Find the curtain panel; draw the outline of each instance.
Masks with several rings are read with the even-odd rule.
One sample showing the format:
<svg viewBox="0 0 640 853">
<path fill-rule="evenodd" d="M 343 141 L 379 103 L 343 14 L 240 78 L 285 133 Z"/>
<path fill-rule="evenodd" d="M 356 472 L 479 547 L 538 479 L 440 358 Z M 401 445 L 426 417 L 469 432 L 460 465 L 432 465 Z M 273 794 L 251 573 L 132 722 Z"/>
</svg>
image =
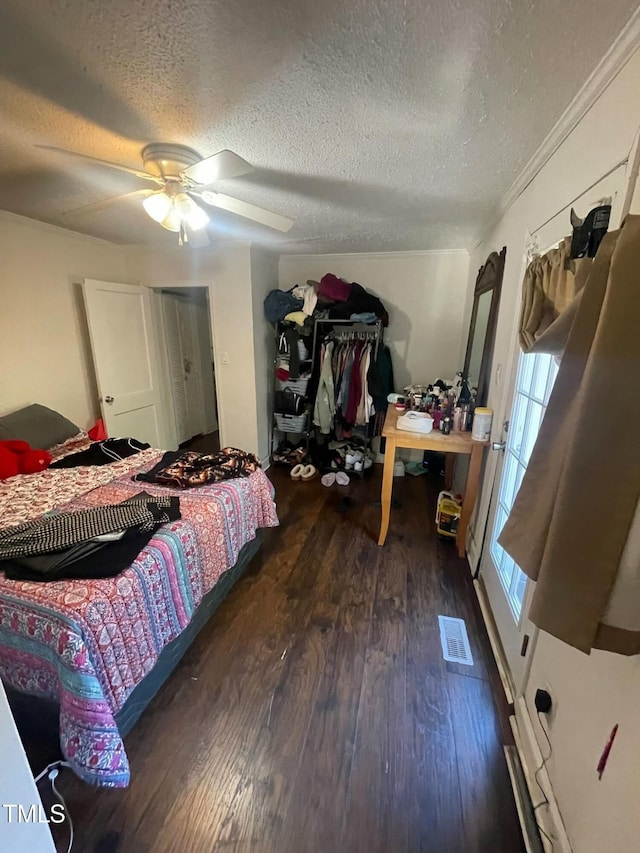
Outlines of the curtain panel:
<svg viewBox="0 0 640 853">
<path fill-rule="evenodd" d="M 520 345 L 524 352 L 541 352 L 559 355 L 564 348 L 592 262 L 589 258 L 571 260 L 571 237 L 567 237 L 554 249 L 541 256 L 534 257 L 528 266 L 524 277 L 519 332 Z"/>
<path fill-rule="evenodd" d="M 555 385 L 521 486 L 499 542 L 536 585 L 529 617 L 542 629 L 586 653 L 595 647 L 624 654 L 640 654 L 640 386 L 640 216 L 628 216 L 620 230 L 605 235 L 594 261 L 589 266 L 570 327 Z M 564 300 L 568 301 L 572 284 L 566 285 Z"/>
</svg>

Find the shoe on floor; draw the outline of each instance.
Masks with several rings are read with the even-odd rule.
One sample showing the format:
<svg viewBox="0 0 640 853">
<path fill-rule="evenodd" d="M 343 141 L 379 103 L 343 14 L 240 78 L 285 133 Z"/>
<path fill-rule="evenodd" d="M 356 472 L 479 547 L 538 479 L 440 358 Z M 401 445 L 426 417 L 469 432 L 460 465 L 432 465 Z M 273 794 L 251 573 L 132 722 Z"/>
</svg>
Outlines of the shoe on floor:
<svg viewBox="0 0 640 853">
<path fill-rule="evenodd" d="M 291 479 L 296 481 L 300 480 L 304 471 L 306 466 L 302 464 L 296 464 L 292 469 L 290 474 Z"/>
<path fill-rule="evenodd" d="M 314 465 L 310 464 L 305 466 L 299 478 L 303 481 L 308 481 L 316 477 L 318 472 Z"/>
<path fill-rule="evenodd" d="M 349 485 L 350 481 L 349 475 L 342 471 L 339 471 L 335 476 L 335 482 L 341 486 L 345 486 Z"/>
<path fill-rule="evenodd" d="M 328 472 L 321 477 L 321 482 L 323 486 L 328 487 L 332 486 L 336 481 L 336 474 L 333 472 Z"/>
</svg>

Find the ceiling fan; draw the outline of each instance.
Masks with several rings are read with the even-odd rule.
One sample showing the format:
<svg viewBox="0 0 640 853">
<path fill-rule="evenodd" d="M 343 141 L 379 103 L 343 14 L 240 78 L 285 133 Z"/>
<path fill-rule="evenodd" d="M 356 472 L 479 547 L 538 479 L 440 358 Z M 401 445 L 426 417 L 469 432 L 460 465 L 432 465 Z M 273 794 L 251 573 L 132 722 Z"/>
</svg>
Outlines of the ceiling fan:
<svg viewBox="0 0 640 853">
<path fill-rule="evenodd" d="M 65 212 L 65 216 L 94 212 L 127 198 L 143 197 L 142 205 L 149 216 L 165 228 L 178 233 L 180 245 L 202 246 L 210 244 L 205 229 L 210 216 L 195 198 L 209 206 L 219 208 L 283 232 L 289 231 L 293 224 L 292 219 L 217 191 L 211 188 L 218 181 L 240 176 L 254 171 L 254 167 L 241 157 L 230 150 L 223 150 L 204 159 L 196 152 L 186 146 L 153 142 L 142 149 L 143 170 L 85 155 L 78 152 L 41 144 L 36 147 L 116 169 L 154 183 L 158 189 L 140 189 Z"/>
</svg>

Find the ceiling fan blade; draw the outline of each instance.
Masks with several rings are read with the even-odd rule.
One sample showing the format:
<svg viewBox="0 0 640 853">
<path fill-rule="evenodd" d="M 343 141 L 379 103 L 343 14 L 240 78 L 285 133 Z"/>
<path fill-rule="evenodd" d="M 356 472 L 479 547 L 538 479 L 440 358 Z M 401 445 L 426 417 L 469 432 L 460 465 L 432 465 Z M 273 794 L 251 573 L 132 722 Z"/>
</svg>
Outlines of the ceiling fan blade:
<svg viewBox="0 0 640 853">
<path fill-rule="evenodd" d="M 199 248 L 209 246 L 210 242 L 207 232 L 204 228 L 195 230 L 187 225 L 185 225 L 185 229 L 187 236 L 187 245 L 193 248 Z"/>
<path fill-rule="evenodd" d="M 34 147 L 73 157 L 100 165 L 116 169 L 136 176 L 143 179 L 152 181 L 160 185 L 165 184 L 162 179 L 142 170 L 120 164 L 107 161 L 77 152 L 52 146 L 39 144 Z"/>
<path fill-rule="evenodd" d="M 255 205 L 224 194 L 204 189 L 203 193 L 195 193 L 206 203 L 283 232 L 288 232 L 294 224 L 292 220 L 286 217 Z"/>
<path fill-rule="evenodd" d="M 180 173 L 181 177 L 186 178 L 198 185 L 208 185 L 218 181 L 236 177 L 254 171 L 254 167 L 238 155 L 229 150 L 225 149 L 188 167 Z"/>
<path fill-rule="evenodd" d="M 150 189 L 142 189 L 128 193 L 109 198 L 93 203 L 77 208 L 73 209 L 62 214 L 64 217 L 73 216 L 78 214 L 93 213 L 108 207 L 123 200 L 138 197 L 143 197 L 152 194 L 154 191 Z"/>
</svg>

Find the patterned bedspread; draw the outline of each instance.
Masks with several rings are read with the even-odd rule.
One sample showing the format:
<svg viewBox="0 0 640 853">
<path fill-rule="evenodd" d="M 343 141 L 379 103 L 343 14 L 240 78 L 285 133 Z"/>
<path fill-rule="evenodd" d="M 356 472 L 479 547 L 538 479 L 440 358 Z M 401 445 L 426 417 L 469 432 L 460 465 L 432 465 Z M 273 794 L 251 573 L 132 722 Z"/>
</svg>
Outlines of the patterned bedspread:
<svg viewBox="0 0 640 853">
<path fill-rule="evenodd" d="M 55 698 L 60 704 L 60 739 L 63 753 L 81 779 L 106 787 L 125 787 L 129 782 L 129 764 L 114 717 L 137 684 L 153 667 L 162 649 L 185 629 L 202 598 L 236 562 L 242 546 L 255 537 L 257 528 L 278 525 L 271 484 L 261 470 L 247 477 L 185 491 L 131 481 L 133 472 L 150 468 L 159 458 L 159 451 L 146 451 L 129 459 L 98 468 L 68 469 L 15 477 L 0 484 L 1 525 L 16 524 L 39 515 L 55 506 L 73 509 L 118 502 L 143 489 L 153 494 L 178 494 L 183 519 L 160 528 L 130 568 L 113 578 L 36 583 L 7 580 L 0 571 L 0 675 L 5 682 L 25 692 Z"/>
</svg>

